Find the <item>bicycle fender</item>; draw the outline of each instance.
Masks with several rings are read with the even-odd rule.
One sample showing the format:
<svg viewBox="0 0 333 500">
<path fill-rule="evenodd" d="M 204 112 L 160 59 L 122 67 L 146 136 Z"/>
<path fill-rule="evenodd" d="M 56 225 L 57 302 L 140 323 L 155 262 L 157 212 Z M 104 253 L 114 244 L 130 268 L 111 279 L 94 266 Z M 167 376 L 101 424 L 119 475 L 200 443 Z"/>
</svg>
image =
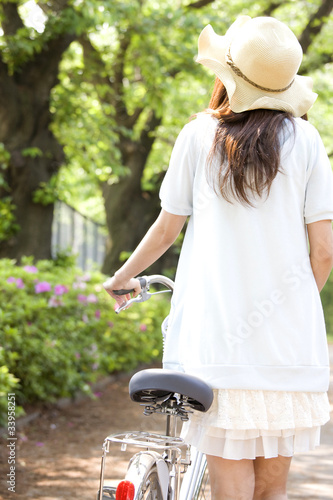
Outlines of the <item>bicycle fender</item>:
<svg viewBox="0 0 333 500">
<path fill-rule="evenodd" d="M 169 470 L 167 465 L 165 461 L 160 457 L 159 457 L 156 462 L 158 476 L 160 485 L 163 498 L 163 500 L 167 500 L 168 496 L 169 474 Z"/>
<path fill-rule="evenodd" d="M 153 451 L 143 451 L 145 452 L 140 452 L 134 455 L 131 460 L 126 474 L 125 479 L 133 483 L 135 487 L 135 495 L 134 500 L 138 500 L 140 498 L 141 490 L 144 485 L 145 479 L 152 466 L 156 465 L 157 472 L 163 500 L 167 500 L 168 495 L 169 473 L 168 467 L 161 455 Z"/>
</svg>

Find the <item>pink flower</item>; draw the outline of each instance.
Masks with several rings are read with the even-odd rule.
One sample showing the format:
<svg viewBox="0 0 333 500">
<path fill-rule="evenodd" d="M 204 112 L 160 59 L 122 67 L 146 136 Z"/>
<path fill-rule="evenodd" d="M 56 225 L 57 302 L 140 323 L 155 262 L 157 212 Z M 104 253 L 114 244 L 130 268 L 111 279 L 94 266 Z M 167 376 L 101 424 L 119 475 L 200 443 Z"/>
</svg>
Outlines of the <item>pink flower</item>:
<svg viewBox="0 0 333 500">
<path fill-rule="evenodd" d="M 101 315 L 101 311 L 100 310 L 96 310 L 95 313 L 95 317 L 96 319 L 100 319 Z"/>
<path fill-rule="evenodd" d="M 113 328 L 114 327 L 114 323 L 110 321 L 107 323 L 110 328 Z"/>
<path fill-rule="evenodd" d="M 88 295 L 87 298 L 87 302 L 90 303 L 97 303 L 98 301 L 98 300 L 95 294 L 92 293 Z"/>
<path fill-rule="evenodd" d="M 88 323 L 89 321 L 88 317 L 85 313 L 84 315 L 83 313 L 82 320 L 84 323 Z"/>
<path fill-rule="evenodd" d="M 72 286 L 74 290 L 75 289 L 82 289 L 80 290 L 86 289 L 87 286 L 86 283 L 78 282 L 74 282 Z"/>
<path fill-rule="evenodd" d="M 81 357 L 81 354 L 78 352 L 75 353 L 75 358 L 78 359 L 82 358 Z"/>
<path fill-rule="evenodd" d="M 141 332 L 142 331 L 143 332 L 147 330 L 147 325 L 145 324 L 141 324 L 139 328 Z"/>
<path fill-rule="evenodd" d="M 51 284 L 45 281 L 44 282 L 40 282 L 35 285 L 35 292 L 36 294 L 40 293 L 47 292 L 51 291 Z"/>
<path fill-rule="evenodd" d="M 78 294 L 77 298 L 79 302 L 84 303 L 87 301 L 87 297 L 86 296 L 82 294 Z"/>
<path fill-rule="evenodd" d="M 68 292 L 68 288 L 64 285 L 58 284 L 59 285 L 55 285 L 54 290 L 55 295 L 63 295 L 63 294 Z"/>
<path fill-rule="evenodd" d="M 25 288 L 25 286 L 22 279 L 20 278 L 19 277 L 16 281 L 16 284 L 17 288 L 21 289 Z"/>
<path fill-rule="evenodd" d="M 48 304 L 48 306 L 51 307 L 58 307 L 63 305 L 63 303 L 61 299 L 55 296 L 53 296 L 49 299 Z"/>
<path fill-rule="evenodd" d="M 29 273 L 32 273 L 33 274 L 38 272 L 38 270 L 36 266 L 26 265 L 28 266 L 24 266 L 23 269 L 24 270 Z"/>
<path fill-rule="evenodd" d="M 9 277 L 6 281 L 11 284 L 12 283 L 16 283 L 17 288 L 21 289 L 25 288 L 25 286 L 23 280 L 21 278 Z"/>
</svg>

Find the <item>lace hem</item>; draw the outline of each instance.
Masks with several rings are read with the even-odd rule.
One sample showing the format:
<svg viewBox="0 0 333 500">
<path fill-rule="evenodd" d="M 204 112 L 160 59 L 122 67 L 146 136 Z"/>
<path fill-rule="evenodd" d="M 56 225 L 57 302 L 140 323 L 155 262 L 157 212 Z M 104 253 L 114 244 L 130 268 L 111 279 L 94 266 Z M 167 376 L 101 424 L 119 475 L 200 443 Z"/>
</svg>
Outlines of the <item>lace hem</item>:
<svg viewBox="0 0 333 500">
<path fill-rule="evenodd" d="M 216 428 L 242 430 L 256 429 L 265 430 L 274 430 L 317 427 L 322 425 L 330 419 L 330 407 L 327 393 L 315 393 L 272 391 L 221 389 L 220 389 L 214 391 L 214 399 L 211 409 L 206 413 L 195 412 L 191 417 L 191 422 L 206 428 L 212 427 Z"/>
<path fill-rule="evenodd" d="M 320 444 L 320 426 L 303 429 L 289 429 L 280 431 L 263 431 L 259 430 L 241 431 L 210 428 L 208 429 L 192 423 L 185 423 L 181 435 L 187 442 L 202 452 L 207 454 L 232 460 L 251 459 L 261 456 L 267 458 L 277 457 L 279 455 L 292 457 L 295 453 L 304 453 L 312 450 Z"/>
</svg>

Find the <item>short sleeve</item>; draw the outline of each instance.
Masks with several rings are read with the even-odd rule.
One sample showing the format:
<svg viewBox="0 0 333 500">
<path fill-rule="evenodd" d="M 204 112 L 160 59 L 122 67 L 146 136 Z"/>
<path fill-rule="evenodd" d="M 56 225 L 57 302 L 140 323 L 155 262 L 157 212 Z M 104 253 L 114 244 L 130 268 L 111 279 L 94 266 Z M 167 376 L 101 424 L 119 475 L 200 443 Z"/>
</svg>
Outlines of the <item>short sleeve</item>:
<svg viewBox="0 0 333 500">
<path fill-rule="evenodd" d="M 191 215 L 193 208 L 193 184 L 196 164 L 195 157 L 195 141 L 196 119 L 185 126 L 177 137 L 171 156 L 169 166 L 161 186 L 160 193 L 161 205 L 166 211 L 175 215 Z"/>
<path fill-rule="evenodd" d="M 333 220 L 333 174 L 329 159 L 322 141 L 318 132 L 314 128 L 314 137 L 312 143 L 309 170 L 305 196 L 304 215 L 306 224 L 312 223 L 322 220 Z"/>
</svg>

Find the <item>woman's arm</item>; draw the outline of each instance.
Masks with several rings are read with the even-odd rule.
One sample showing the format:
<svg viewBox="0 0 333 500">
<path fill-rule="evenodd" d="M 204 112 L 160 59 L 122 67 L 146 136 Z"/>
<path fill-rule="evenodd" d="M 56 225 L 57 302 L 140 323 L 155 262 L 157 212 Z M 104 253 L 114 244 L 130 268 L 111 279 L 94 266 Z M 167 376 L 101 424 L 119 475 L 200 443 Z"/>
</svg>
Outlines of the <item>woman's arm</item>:
<svg viewBox="0 0 333 500">
<path fill-rule="evenodd" d="M 313 272 L 319 291 L 321 291 L 325 284 L 333 267 L 333 241 L 332 224 L 331 220 L 324 220 L 308 224 L 307 227 L 310 249 L 310 261 Z"/>
<path fill-rule="evenodd" d="M 112 294 L 112 290 L 125 289 L 135 289 L 134 296 L 140 292 L 140 286 L 139 281 L 132 278 L 138 275 L 157 260 L 174 242 L 178 236 L 185 223 L 187 216 L 174 215 L 162 209 L 159 216 L 150 228 L 134 252 L 122 267 L 117 271 L 113 277 L 109 279 L 104 283 L 104 287 L 111 296 L 117 299 L 116 295 Z M 118 296 L 118 302 L 124 302 Z"/>
</svg>

